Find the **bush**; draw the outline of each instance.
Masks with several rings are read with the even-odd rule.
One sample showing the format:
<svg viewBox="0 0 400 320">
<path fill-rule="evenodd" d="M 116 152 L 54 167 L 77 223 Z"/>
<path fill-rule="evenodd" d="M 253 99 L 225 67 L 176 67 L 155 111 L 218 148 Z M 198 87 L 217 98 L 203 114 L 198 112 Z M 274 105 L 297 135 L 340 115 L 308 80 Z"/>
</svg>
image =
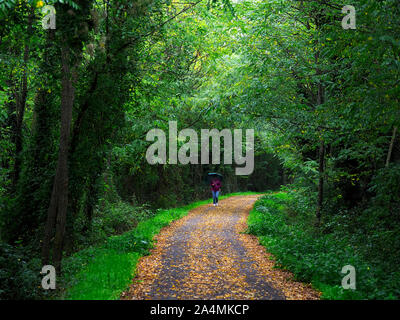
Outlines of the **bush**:
<svg viewBox="0 0 400 320">
<path fill-rule="evenodd" d="M 41 269 L 40 260 L 36 259 L 30 260 L 26 259 L 27 255 L 26 248 L 20 247 L 15 247 L 0 241 L 0 281 L 1 285 L 0 290 L 0 300 L 17 300 L 36 299 L 42 297 L 48 293 L 41 288 L 41 277 L 40 273 Z"/>
<path fill-rule="evenodd" d="M 119 201 L 115 203 L 108 204 L 104 211 L 99 215 L 99 217 L 102 223 L 101 226 L 104 230 L 107 236 L 118 234 L 125 232 L 134 228 L 139 222 L 153 214 L 146 206 L 136 207 L 122 201 Z"/>
<path fill-rule="evenodd" d="M 85 224 L 85 217 L 81 217 L 81 219 L 77 219 L 74 228 L 74 234 L 73 238 L 81 244 L 76 248 L 80 249 L 88 245 L 104 243 L 109 236 L 118 235 L 133 229 L 142 221 L 153 216 L 154 212 L 150 209 L 148 205 L 137 206 L 133 206 L 128 203 L 122 201 L 118 201 L 113 203 L 107 202 L 102 209 L 96 209 L 88 234 L 82 230 Z"/>
</svg>

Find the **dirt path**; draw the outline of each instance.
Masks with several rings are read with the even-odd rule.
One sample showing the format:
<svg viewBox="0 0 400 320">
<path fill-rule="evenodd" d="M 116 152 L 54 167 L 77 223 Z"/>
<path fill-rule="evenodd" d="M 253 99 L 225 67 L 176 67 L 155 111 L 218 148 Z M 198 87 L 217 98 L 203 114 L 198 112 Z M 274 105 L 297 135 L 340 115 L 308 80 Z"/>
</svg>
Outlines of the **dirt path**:
<svg viewBox="0 0 400 320">
<path fill-rule="evenodd" d="M 220 201 L 220 206 L 205 205 L 194 209 L 186 216 L 163 229 L 156 238 L 157 243 L 150 256 L 142 257 L 138 265 L 138 271 L 129 290 L 122 294 L 121 299 L 277 299 L 319 299 L 319 294 L 307 285 L 297 282 L 291 281 L 291 274 L 281 270 L 273 269 L 274 263 L 255 237 L 251 235 L 240 233 L 246 230 L 246 219 L 258 196 L 236 196 Z"/>
</svg>

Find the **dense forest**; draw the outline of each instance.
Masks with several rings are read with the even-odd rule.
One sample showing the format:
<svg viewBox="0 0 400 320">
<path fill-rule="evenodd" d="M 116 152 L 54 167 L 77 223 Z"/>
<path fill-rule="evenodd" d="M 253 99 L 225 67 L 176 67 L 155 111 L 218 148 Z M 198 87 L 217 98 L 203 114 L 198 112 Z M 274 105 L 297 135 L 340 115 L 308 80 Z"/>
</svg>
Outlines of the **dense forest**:
<svg viewBox="0 0 400 320">
<path fill-rule="evenodd" d="M 85 248 L 103 243 L 110 237 L 132 230 L 140 222 L 155 216 L 162 209 L 169 209 L 211 197 L 204 175 L 215 171 L 224 175 L 223 192 L 253 191 L 260 192 L 282 190 L 285 194 L 288 218 L 291 224 L 304 226 L 311 238 L 342 239 L 357 257 L 371 272 L 369 285 L 374 286 L 367 298 L 400 298 L 400 132 L 400 2 L 396 0 L 354 0 L 350 3 L 355 9 L 354 26 L 345 28 L 342 21 L 350 11 L 341 11 L 346 3 L 336 0 L 192 0 L 57 0 L 53 1 L 2 0 L 0 6 L 0 299 L 29 299 L 52 298 L 60 294 L 43 290 L 40 286 L 42 265 L 53 264 L 62 275 L 64 260 Z M 168 132 L 170 121 L 176 121 L 179 129 L 191 128 L 200 134 L 201 129 L 254 129 L 254 171 L 249 175 L 236 175 L 233 164 L 148 164 L 145 155 L 151 143 L 145 136 L 150 129 L 158 128 Z M 178 138 L 178 147 L 187 141 Z M 54 17 L 51 11 L 46 5 L 55 7 Z M 261 225 L 254 233 L 264 232 Z"/>
</svg>

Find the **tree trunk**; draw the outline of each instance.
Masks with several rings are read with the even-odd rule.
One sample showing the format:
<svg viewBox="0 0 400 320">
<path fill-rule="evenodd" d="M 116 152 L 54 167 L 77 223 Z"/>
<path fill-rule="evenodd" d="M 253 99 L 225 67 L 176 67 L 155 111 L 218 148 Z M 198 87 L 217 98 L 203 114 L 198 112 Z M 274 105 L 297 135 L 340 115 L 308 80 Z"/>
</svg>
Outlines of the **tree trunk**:
<svg viewBox="0 0 400 320">
<path fill-rule="evenodd" d="M 323 196 L 324 174 L 325 145 L 323 138 L 324 137 L 320 137 L 320 144 L 318 156 L 319 160 L 319 166 L 318 173 L 319 177 L 318 186 L 318 195 L 316 212 L 317 226 L 321 225 L 320 224 L 321 214 L 323 207 Z M 320 52 L 321 51 L 317 50 L 314 55 L 315 59 L 316 69 L 316 74 L 318 77 L 317 89 L 316 106 L 323 104 L 325 100 L 324 93 L 324 87 L 321 82 L 321 78 L 322 72 L 320 68 Z M 323 12 L 317 11 L 315 17 L 315 21 L 316 29 L 319 30 L 323 24 Z"/>
<path fill-rule="evenodd" d="M 53 261 L 56 268 L 60 271 L 62 255 L 62 250 L 65 231 L 68 202 L 68 152 L 74 95 L 74 90 L 72 75 L 70 71 L 68 54 L 67 49 L 63 48 L 61 53 L 62 67 L 62 72 L 63 76 L 62 81 L 61 104 L 61 119 L 60 142 L 57 166 L 51 198 L 48 213 L 42 251 L 42 259 L 44 264 L 48 264 L 49 260 L 50 243 L 55 223 L 56 227 L 53 255 Z"/>
<path fill-rule="evenodd" d="M 318 192 L 318 196 L 316 214 L 317 222 L 318 226 L 320 223 L 321 213 L 323 206 L 323 192 L 324 176 L 323 178 L 324 170 L 324 162 L 325 150 L 325 146 L 323 141 L 321 141 L 319 151 L 319 175 Z"/>
<path fill-rule="evenodd" d="M 16 95 L 16 105 L 15 128 L 14 134 L 15 148 L 15 159 L 13 171 L 12 176 L 12 185 L 15 190 L 19 178 L 21 165 L 21 154 L 23 145 L 22 132 L 23 121 L 25 110 L 28 90 L 27 85 L 27 72 L 30 48 L 29 47 L 29 39 L 32 33 L 32 23 L 34 16 L 34 12 L 32 8 L 28 17 L 27 28 L 27 37 L 24 42 L 23 65 L 23 70 L 21 88 L 19 94 Z"/>
<path fill-rule="evenodd" d="M 319 150 L 319 167 L 318 171 L 319 175 L 318 190 L 318 196 L 316 212 L 317 224 L 318 227 L 320 225 L 321 213 L 321 212 L 323 208 L 323 193 L 324 175 L 325 145 L 324 140 L 321 138 Z M 320 105 L 324 103 L 324 88 L 322 84 L 318 83 L 317 101 L 317 105 Z M 317 67 L 316 73 L 320 76 L 321 72 Z M 318 62 L 318 54 L 316 59 Z"/>
<path fill-rule="evenodd" d="M 285 169 L 282 169 L 282 185 L 284 185 L 288 184 L 287 174 L 286 173 Z"/>
<path fill-rule="evenodd" d="M 385 167 L 388 167 L 390 162 L 391 156 L 393 149 L 395 138 L 396 138 L 397 126 L 394 126 L 391 141 L 389 147 L 389 148 L 386 161 Z"/>
<path fill-rule="evenodd" d="M 15 188 L 18 181 L 20 172 L 21 162 L 22 140 L 22 127 L 25 109 L 27 97 L 27 65 L 29 54 L 29 48 L 27 44 L 25 44 L 24 53 L 24 69 L 22 77 L 22 84 L 21 91 L 17 99 L 16 108 L 16 118 L 15 141 L 15 160 L 14 164 L 13 173 L 12 183 Z"/>
</svg>

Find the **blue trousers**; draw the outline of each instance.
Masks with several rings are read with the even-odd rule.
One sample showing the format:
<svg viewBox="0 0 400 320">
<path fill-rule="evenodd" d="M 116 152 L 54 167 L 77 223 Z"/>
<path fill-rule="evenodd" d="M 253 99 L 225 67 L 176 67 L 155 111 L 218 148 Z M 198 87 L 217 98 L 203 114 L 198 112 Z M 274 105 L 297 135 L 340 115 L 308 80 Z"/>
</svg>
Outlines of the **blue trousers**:
<svg viewBox="0 0 400 320">
<path fill-rule="evenodd" d="M 218 203 L 218 199 L 219 191 L 213 191 L 212 189 L 213 203 L 213 204 L 217 204 Z"/>
</svg>

